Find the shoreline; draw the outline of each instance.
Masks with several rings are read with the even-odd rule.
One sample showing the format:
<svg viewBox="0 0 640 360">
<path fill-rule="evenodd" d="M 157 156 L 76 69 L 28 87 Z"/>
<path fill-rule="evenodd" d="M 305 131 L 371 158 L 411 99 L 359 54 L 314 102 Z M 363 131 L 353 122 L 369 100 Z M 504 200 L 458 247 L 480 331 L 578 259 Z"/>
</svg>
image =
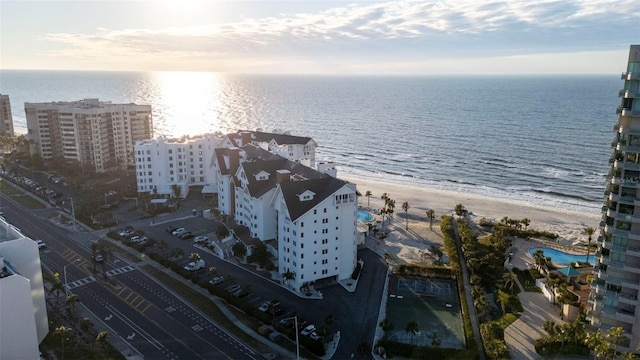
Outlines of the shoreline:
<svg viewBox="0 0 640 360">
<path fill-rule="evenodd" d="M 404 216 L 401 206 L 406 200 L 410 207 L 408 214 L 411 219 L 426 221 L 426 210 L 431 209 L 435 212 L 434 227 L 442 215 L 455 215 L 454 209 L 457 204 L 462 204 L 469 212 L 472 221 L 476 222 L 483 218 L 496 221 L 506 217 L 513 219 L 521 219 L 526 218 L 530 220 L 530 228 L 554 232 L 560 236 L 559 243 L 569 245 L 578 242 L 586 242 L 587 237 L 583 229 L 588 226 L 597 229 L 601 218 L 599 213 L 587 213 L 552 207 L 547 207 L 539 205 L 484 196 L 423 187 L 416 185 L 412 185 L 388 182 L 383 179 L 358 177 L 351 174 L 343 175 L 338 178 L 356 184 L 361 195 L 359 199 L 359 205 L 365 207 L 370 201 L 370 209 L 379 209 L 384 205 L 381 196 L 384 192 L 396 201 L 395 213 L 399 218 Z M 372 195 L 369 200 L 365 195 L 366 191 L 371 191 Z"/>
</svg>

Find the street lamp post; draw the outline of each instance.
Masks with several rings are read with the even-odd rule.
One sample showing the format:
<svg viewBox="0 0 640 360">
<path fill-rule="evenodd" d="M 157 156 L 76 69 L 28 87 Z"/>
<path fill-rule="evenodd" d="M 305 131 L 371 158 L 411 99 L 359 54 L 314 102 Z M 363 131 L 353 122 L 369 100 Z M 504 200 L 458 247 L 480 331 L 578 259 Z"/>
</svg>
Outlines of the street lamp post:
<svg viewBox="0 0 640 360">
<path fill-rule="evenodd" d="M 299 350 L 299 334 L 298 336 L 299 330 L 298 332 L 297 314 L 296 316 L 283 319 L 283 320 L 287 320 L 294 319 L 294 328 L 296 339 L 296 360 L 298 360 L 300 359 Z"/>
</svg>

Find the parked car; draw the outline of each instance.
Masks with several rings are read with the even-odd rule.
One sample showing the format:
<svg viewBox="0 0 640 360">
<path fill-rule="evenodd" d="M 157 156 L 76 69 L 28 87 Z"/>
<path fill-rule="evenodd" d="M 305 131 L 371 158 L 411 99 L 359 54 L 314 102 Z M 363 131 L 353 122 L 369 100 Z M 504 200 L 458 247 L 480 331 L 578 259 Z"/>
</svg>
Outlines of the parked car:
<svg viewBox="0 0 640 360">
<path fill-rule="evenodd" d="M 196 236 L 193 240 L 194 243 L 199 243 L 208 241 L 208 237 L 204 235 L 199 235 L 201 236 Z"/>
<path fill-rule="evenodd" d="M 269 308 L 269 302 L 264 302 L 258 306 L 258 310 L 262 312 L 266 312 Z"/>
<path fill-rule="evenodd" d="M 131 242 L 136 243 L 143 244 L 147 242 L 148 238 L 145 236 L 135 236 L 130 239 Z"/>
<path fill-rule="evenodd" d="M 175 226 L 170 226 L 165 230 L 169 233 L 172 233 L 179 228 Z"/>
<path fill-rule="evenodd" d="M 238 298 L 240 298 L 245 297 L 249 295 L 249 292 L 244 288 L 240 288 L 232 293 L 233 297 Z"/>
<path fill-rule="evenodd" d="M 241 288 L 241 286 L 236 284 L 237 285 L 232 285 L 226 288 L 225 290 L 230 293 L 233 293 Z"/>
<path fill-rule="evenodd" d="M 95 258 L 93 259 L 97 262 L 100 263 L 104 261 L 104 259 L 103 255 L 99 254 L 96 254 Z"/>
<path fill-rule="evenodd" d="M 134 234 L 134 232 L 133 228 L 126 228 L 119 232 L 120 237 L 124 238 L 129 237 Z"/>
<path fill-rule="evenodd" d="M 200 259 L 200 260 L 188 263 L 184 268 L 185 270 L 190 271 L 196 271 L 205 267 L 205 261 L 202 259 Z"/>
<path fill-rule="evenodd" d="M 37 245 L 39 249 L 41 249 L 45 247 L 46 247 L 46 243 L 42 240 L 38 239 L 39 240 L 36 240 Z"/>
<path fill-rule="evenodd" d="M 217 276 L 210 280 L 209 279 L 209 283 L 215 286 L 216 286 L 223 283 L 224 281 L 224 277 L 222 276 Z"/>
<path fill-rule="evenodd" d="M 172 234 L 175 236 L 180 236 L 186 232 L 187 230 L 185 228 L 181 227 L 173 231 Z"/>
<path fill-rule="evenodd" d="M 299 333 L 304 336 L 305 336 L 309 335 L 315 331 L 316 329 L 315 325 L 311 324 L 307 326 Z"/>
<path fill-rule="evenodd" d="M 196 236 L 192 234 L 192 233 L 187 231 L 187 232 L 184 233 L 179 237 L 184 240 L 191 239 L 195 237 Z"/>
<path fill-rule="evenodd" d="M 314 340 L 319 340 L 320 338 L 320 337 L 315 331 L 310 334 L 310 338 Z"/>
</svg>

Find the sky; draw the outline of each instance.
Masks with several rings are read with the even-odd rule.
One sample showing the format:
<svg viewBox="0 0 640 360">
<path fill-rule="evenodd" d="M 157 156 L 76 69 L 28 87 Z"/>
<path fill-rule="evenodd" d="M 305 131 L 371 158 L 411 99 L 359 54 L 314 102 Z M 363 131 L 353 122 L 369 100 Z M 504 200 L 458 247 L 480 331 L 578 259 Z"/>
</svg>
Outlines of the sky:
<svg viewBox="0 0 640 360">
<path fill-rule="evenodd" d="M 496 0 L 410 1 L 221 1 L 209 0 L 103 1 L 0 1 L 0 69 L 155 71 L 199 71 L 233 73 L 374 74 L 460 74 L 613 74 L 625 69 L 630 44 L 640 44 L 640 0 Z"/>
</svg>

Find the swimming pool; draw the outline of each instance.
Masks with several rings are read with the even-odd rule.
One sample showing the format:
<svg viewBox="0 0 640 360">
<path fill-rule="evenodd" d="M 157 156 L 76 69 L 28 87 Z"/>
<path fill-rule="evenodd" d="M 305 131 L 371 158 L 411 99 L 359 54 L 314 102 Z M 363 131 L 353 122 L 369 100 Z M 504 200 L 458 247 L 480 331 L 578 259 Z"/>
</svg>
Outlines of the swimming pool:
<svg viewBox="0 0 640 360">
<path fill-rule="evenodd" d="M 357 214 L 359 222 L 360 221 L 366 222 L 370 222 L 374 221 L 374 216 L 369 213 L 365 211 L 361 210 L 358 210 Z"/>
<path fill-rule="evenodd" d="M 533 254 L 538 250 L 542 249 L 545 257 L 551 257 L 552 262 L 564 264 L 568 265 L 572 262 L 586 262 L 586 255 L 579 255 L 569 254 L 555 249 L 549 248 L 542 248 L 538 247 L 536 248 L 532 248 L 527 251 L 533 258 Z M 594 264 L 594 254 L 589 255 L 589 262 Z"/>
</svg>

